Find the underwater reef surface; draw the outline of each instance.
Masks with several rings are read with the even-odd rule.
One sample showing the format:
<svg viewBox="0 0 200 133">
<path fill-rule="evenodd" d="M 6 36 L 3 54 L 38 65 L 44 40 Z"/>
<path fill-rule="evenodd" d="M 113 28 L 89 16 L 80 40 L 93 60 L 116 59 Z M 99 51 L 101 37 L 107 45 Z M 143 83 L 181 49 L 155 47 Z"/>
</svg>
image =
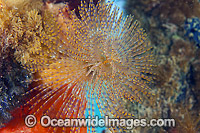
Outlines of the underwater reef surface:
<svg viewBox="0 0 200 133">
<path fill-rule="evenodd" d="M 137 21 L 132 21 L 133 28 L 138 31 L 135 39 L 141 40 L 134 46 L 141 48 L 139 44 L 149 39 L 157 57 L 156 60 L 156 79 L 151 79 L 148 74 L 140 78 L 136 73 L 135 78 L 141 83 L 147 82 L 149 78 L 155 84 L 150 84 L 150 89 L 145 93 L 153 93 L 154 95 L 149 95 L 150 98 L 145 98 L 142 93 L 138 98 L 136 91 L 130 94 L 123 91 L 130 87 L 130 82 L 121 82 L 127 86 L 121 90 L 108 89 L 108 93 L 105 88 L 112 88 L 111 85 L 103 80 L 104 79 L 110 82 L 111 77 L 109 72 L 111 68 L 107 59 L 110 55 L 104 54 L 101 57 L 101 52 L 92 52 L 93 47 L 95 43 L 99 41 L 97 37 L 91 45 L 86 45 L 89 36 L 90 39 L 96 35 L 105 40 L 113 36 L 114 31 L 105 30 L 100 25 L 99 27 L 103 31 L 102 36 L 95 31 L 92 36 L 86 25 L 82 26 L 80 20 L 86 19 L 88 23 L 95 27 L 95 17 L 87 17 L 96 13 L 84 16 L 85 6 L 89 5 L 89 0 L 82 6 L 80 0 L 18 0 L 14 1 L 10 0 L 0 0 L 1 8 L 0 20 L 1 30 L 0 78 L 0 132 L 45 132 L 53 130 L 59 132 L 63 130 L 66 132 L 70 130 L 74 131 L 87 132 L 87 128 L 49 129 L 45 129 L 41 127 L 29 128 L 24 125 L 24 116 L 29 113 L 34 113 L 38 116 L 45 113 L 58 114 L 62 114 L 62 108 L 68 116 L 75 117 L 77 112 L 83 116 L 85 115 L 84 110 L 94 116 L 94 92 L 98 92 L 97 98 L 101 99 L 99 108 L 102 114 L 106 114 L 118 116 L 122 116 L 126 114 L 127 117 L 140 118 L 145 118 L 149 120 L 152 118 L 174 118 L 176 121 L 176 127 L 142 127 L 132 128 L 133 132 L 167 132 L 172 133 L 176 132 L 191 133 L 196 133 L 200 131 L 200 50 L 198 46 L 199 26 L 197 23 L 200 17 L 200 4 L 198 0 L 170 0 L 166 1 L 162 0 L 124 0 L 125 4 L 123 10 L 127 15 L 131 14 L 135 16 L 139 25 L 145 29 L 148 36 L 135 25 Z M 86 75 L 81 81 L 88 81 L 86 86 L 82 83 L 82 89 L 77 89 L 81 82 L 75 82 L 69 85 L 70 80 L 75 79 L 79 81 L 78 75 L 83 73 Z M 97 4 L 98 0 L 94 0 L 94 4 L 90 4 L 89 14 L 97 8 L 108 11 L 106 8 L 102 8 Z M 92 79 L 105 82 L 95 82 L 96 86 L 106 86 L 99 91 L 94 87 L 94 83 Z M 73 72 L 79 74 L 76 76 L 62 76 L 69 74 L 67 71 Z M 120 54 L 120 50 L 127 50 L 121 45 L 119 49 L 114 55 Z M 23 113 L 17 116 L 13 113 L 17 109 Z M 105 72 L 108 76 L 99 77 L 101 71 Z M 127 43 L 124 38 L 131 39 L 127 36 L 123 36 L 119 39 Z M 108 41 L 111 45 L 114 40 L 120 40 L 116 37 Z M 120 57 L 116 56 L 114 61 L 119 62 Z M 135 63 L 138 70 L 141 64 Z M 113 34 L 107 38 L 103 36 L 109 34 Z M 134 58 L 141 63 L 141 58 Z M 80 91 L 87 87 L 87 92 Z M 114 18 L 107 14 L 106 18 Z M 75 13 L 68 12 L 75 9 Z M 109 49 L 106 53 L 113 53 Z M 83 62 L 87 62 L 80 65 L 78 62 Z M 75 109 L 66 109 L 73 106 Z M 114 112 L 110 109 L 117 108 Z M 70 79 L 66 84 L 66 78 Z M 141 84 L 134 88 L 140 88 Z M 64 100 L 56 100 L 61 97 Z M 120 129 L 116 129 L 116 132 L 120 132 Z M 87 85 L 93 83 L 92 87 Z M 120 93 L 121 91 L 124 95 L 124 98 Z M 17 121 L 18 125 L 13 127 Z M 87 31 L 87 35 L 82 34 Z M 191 32 L 194 36 L 189 36 Z M 98 62 L 94 62 L 98 57 Z M 104 65 L 99 65 L 101 61 Z M 108 103 L 106 99 L 111 99 Z M 92 53 L 97 56 L 89 55 Z M 119 44 L 117 41 L 113 44 Z M 62 48 L 66 45 L 68 48 Z M 86 66 L 84 69 L 80 66 Z M 132 102 L 137 100 L 141 102 Z M 132 67 L 133 63 L 128 66 Z M 77 94 L 81 99 L 76 97 Z M 78 5 L 82 7 L 78 9 Z M 68 92 L 65 88 L 69 88 Z M 89 49 L 90 52 L 85 52 Z M 110 128 L 110 131 L 115 130 Z M 130 88 L 128 92 L 132 91 Z"/>
<path fill-rule="evenodd" d="M 156 95 L 152 101 L 145 101 L 141 104 L 127 104 L 130 110 L 134 111 L 135 117 L 152 119 L 150 118 L 174 118 L 176 121 L 176 127 L 167 127 L 159 128 L 153 127 L 137 128 L 133 130 L 136 132 L 181 132 L 186 133 L 191 132 L 195 133 L 200 131 L 200 88 L 199 86 L 200 80 L 199 76 L 200 72 L 200 50 L 198 46 L 198 30 L 199 25 L 196 20 L 200 17 L 200 4 L 198 0 L 170 0 L 166 1 L 160 0 L 127 0 L 125 7 L 127 14 L 134 14 L 137 19 L 140 20 L 141 24 L 147 32 L 158 56 L 157 61 L 157 68 L 158 74 L 155 85 L 152 90 Z M 188 34 L 192 34 L 195 36 L 188 37 Z"/>
<path fill-rule="evenodd" d="M 12 48 L 12 42 L 10 38 L 11 37 L 6 29 L 4 32 L 1 26 L 1 30 L 0 32 L 1 36 L 0 41 L 0 68 L 0 128 L 4 127 L 6 123 L 7 123 L 13 118 L 12 111 L 16 108 L 17 108 L 23 104 L 23 99 L 21 99 L 21 95 L 27 91 L 29 83 L 27 82 L 22 82 L 31 78 L 31 74 L 27 70 L 23 69 L 17 61 L 15 61 L 14 56 L 14 51 Z"/>
</svg>

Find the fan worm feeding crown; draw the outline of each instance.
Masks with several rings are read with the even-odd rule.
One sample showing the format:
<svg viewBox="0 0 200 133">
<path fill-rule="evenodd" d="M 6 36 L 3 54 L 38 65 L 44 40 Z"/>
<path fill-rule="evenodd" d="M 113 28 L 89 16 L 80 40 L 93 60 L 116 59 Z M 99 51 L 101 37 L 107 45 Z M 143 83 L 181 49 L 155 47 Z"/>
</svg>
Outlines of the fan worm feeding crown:
<svg viewBox="0 0 200 133">
<path fill-rule="evenodd" d="M 47 114 L 53 117 L 60 118 L 84 118 L 86 108 L 89 112 L 89 115 L 94 116 L 95 114 L 94 110 L 96 102 L 100 111 L 103 116 L 107 115 L 111 117 L 125 118 L 134 116 L 128 112 L 123 105 L 127 100 L 141 102 L 141 98 L 143 95 L 150 96 L 148 84 L 152 83 L 153 77 L 154 73 L 152 72 L 153 66 L 153 61 L 152 52 L 150 44 L 146 39 L 147 36 L 139 26 L 137 21 L 133 21 L 133 16 L 128 16 L 124 19 L 117 6 L 113 6 L 113 2 L 109 2 L 105 4 L 99 1 L 95 7 L 92 0 L 87 5 L 83 0 L 79 9 L 80 19 L 76 16 L 74 11 L 66 13 L 66 9 L 61 9 L 57 19 L 56 17 L 49 17 L 50 13 L 46 11 L 46 18 L 44 17 L 44 32 L 38 33 L 42 39 L 41 40 L 42 47 L 40 51 L 33 53 L 30 59 L 25 65 L 26 68 L 33 72 L 39 72 L 40 77 L 36 77 L 33 81 L 37 82 L 42 81 L 39 85 L 31 89 L 27 94 L 37 91 L 36 95 L 30 99 L 27 103 L 32 105 L 30 108 L 31 112 L 35 114 Z M 73 131 L 81 129 L 78 129 L 74 127 L 70 129 Z M 56 131 L 61 129 L 54 128 L 56 129 L 48 129 L 50 130 Z M 63 128 L 62 130 L 66 131 L 67 129 Z"/>
</svg>

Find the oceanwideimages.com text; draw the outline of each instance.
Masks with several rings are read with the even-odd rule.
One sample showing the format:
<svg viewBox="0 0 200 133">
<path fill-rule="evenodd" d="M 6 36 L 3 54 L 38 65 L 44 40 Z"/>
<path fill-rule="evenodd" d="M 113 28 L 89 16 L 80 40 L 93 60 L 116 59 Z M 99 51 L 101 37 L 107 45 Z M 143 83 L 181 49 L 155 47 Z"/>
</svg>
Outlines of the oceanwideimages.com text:
<svg viewBox="0 0 200 133">
<path fill-rule="evenodd" d="M 148 126 L 155 127 L 155 126 L 162 127 L 175 127 L 175 120 L 173 119 L 152 119 L 149 121 L 148 121 L 145 119 L 124 119 L 110 118 L 107 116 L 103 117 L 105 118 L 100 118 L 97 116 L 96 115 L 93 119 L 91 116 L 86 117 L 88 118 L 72 119 L 68 118 L 64 119 L 59 119 L 51 118 L 48 116 L 42 116 L 40 120 L 40 122 L 41 126 L 46 127 L 124 127 L 129 130 L 134 128 L 135 127 L 144 127 Z M 33 115 L 28 115 L 25 119 L 25 124 L 29 127 L 33 127 L 36 125 L 37 121 L 35 116 Z"/>
</svg>

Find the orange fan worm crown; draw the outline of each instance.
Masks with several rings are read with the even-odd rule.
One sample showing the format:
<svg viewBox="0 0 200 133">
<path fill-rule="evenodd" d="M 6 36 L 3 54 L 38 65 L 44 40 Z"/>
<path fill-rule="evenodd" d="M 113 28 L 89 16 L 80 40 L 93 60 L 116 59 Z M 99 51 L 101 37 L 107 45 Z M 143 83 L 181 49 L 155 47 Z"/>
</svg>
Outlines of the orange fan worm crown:
<svg viewBox="0 0 200 133">
<path fill-rule="evenodd" d="M 94 117 L 95 103 L 96 102 L 100 111 L 102 116 L 108 115 L 109 117 L 120 118 L 128 118 L 134 116 L 128 112 L 123 105 L 128 100 L 132 102 L 141 102 L 143 94 L 151 97 L 149 84 L 152 82 L 154 73 L 152 71 L 154 66 L 153 63 L 153 59 L 152 48 L 143 29 L 139 27 L 138 22 L 134 20 L 132 15 L 123 18 L 123 13 L 119 13 L 119 7 L 113 6 L 113 2 L 103 3 L 100 0 L 95 6 L 92 0 L 87 5 L 83 0 L 79 8 L 80 20 L 76 15 L 74 11 L 68 12 L 69 18 L 66 17 L 66 13 L 64 9 L 61 9 L 57 20 L 55 17 L 49 17 L 50 12 L 46 12 L 46 19 L 44 16 L 44 31 L 37 34 L 40 34 L 42 46 L 41 50 L 36 53 L 32 53 L 32 57 L 30 59 L 25 65 L 26 68 L 33 72 L 38 72 L 40 76 L 36 78 L 32 81 L 37 82 L 43 81 L 41 83 L 26 93 L 26 95 L 33 92 L 37 94 L 26 103 L 31 105 L 30 109 L 33 114 L 47 115 L 58 118 L 85 118 L 85 110 L 88 110 L 90 116 Z M 79 131 L 79 128 L 72 127 L 70 131 Z M 61 130 L 56 128 L 49 129 L 55 131 Z M 62 127 L 63 132 L 67 130 Z M 113 127 L 112 129 L 118 129 Z"/>
</svg>

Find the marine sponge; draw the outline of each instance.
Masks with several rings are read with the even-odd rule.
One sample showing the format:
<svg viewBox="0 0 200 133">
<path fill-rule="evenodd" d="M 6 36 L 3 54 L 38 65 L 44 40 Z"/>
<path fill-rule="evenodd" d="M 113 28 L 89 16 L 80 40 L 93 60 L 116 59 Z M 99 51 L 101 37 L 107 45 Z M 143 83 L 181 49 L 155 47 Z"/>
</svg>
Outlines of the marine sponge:
<svg viewBox="0 0 200 133">
<path fill-rule="evenodd" d="M 124 118 L 133 117 L 133 115 L 128 112 L 123 105 L 128 99 L 132 102 L 141 102 L 144 95 L 151 97 L 149 84 L 152 82 L 154 73 L 153 72 L 153 59 L 152 48 L 143 29 L 139 26 L 137 21 L 134 21 L 133 16 L 122 17 L 123 14 L 118 13 L 119 9 L 110 2 L 106 4 L 102 4 L 100 0 L 95 7 L 92 0 L 91 0 L 88 6 L 84 1 L 81 1 L 81 5 L 79 8 L 80 19 L 76 16 L 75 11 L 69 12 L 67 6 L 66 9 L 62 9 L 57 20 L 55 16 L 50 17 L 50 12 L 46 11 L 43 20 L 44 32 L 37 32 L 42 39 L 38 40 L 41 44 L 42 49 L 37 52 L 32 52 L 32 58 L 27 61 L 24 66 L 32 72 L 38 72 L 39 76 L 35 76 L 34 82 L 39 82 L 39 85 L 35 86 L 29 91 L 24 94 L 27 95 L 34 92 L 37 93 L 25 105 L 31 105 L 30 109 L 32 114 L 39 115 L 48 115 L 55 118 L 85 118 L 85 110 L 88 110 L 90 116 L 95 117 L 95 102 L 96 102 L 100 111 L 103 116 L 108 115 L 109 117 Z M 65 128 L 50 128 L 49 131 L 69 131 Z M 79 128 L 72 127 L 70 131 L 80 131 Z M 111 130 L 119 130 L 115 127 L 110 127 Z"/>
</svg>

